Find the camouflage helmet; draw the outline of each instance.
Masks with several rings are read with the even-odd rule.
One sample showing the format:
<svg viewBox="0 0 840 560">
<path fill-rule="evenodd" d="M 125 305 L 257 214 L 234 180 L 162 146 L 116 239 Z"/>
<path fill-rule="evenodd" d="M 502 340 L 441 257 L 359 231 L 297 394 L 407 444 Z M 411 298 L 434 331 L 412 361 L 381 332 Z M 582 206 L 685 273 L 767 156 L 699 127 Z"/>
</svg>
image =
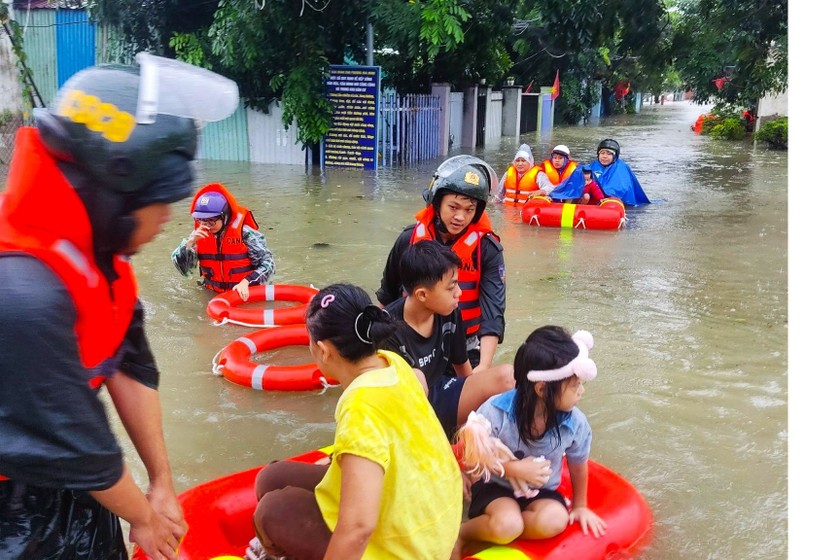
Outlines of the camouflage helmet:
<svg viewBox="0 0 840 560">
<path fill-rule="evenodd" d="M 475 199 L 477 203 L 476 213 L 473 219 L 473 224 L 479 220 L 485 209 L 490 194 L 498 185 L 498 178 L 492 167 L 482 159 L 469 155 L 459 155 L 446 160 L 436 170 L 431 181 L 429 188 L 424 191 L 423 197 L 427 204 L 432 204 L 438 211 L 442 196 L 447 193 L 460 194 Z"/>
</svg>

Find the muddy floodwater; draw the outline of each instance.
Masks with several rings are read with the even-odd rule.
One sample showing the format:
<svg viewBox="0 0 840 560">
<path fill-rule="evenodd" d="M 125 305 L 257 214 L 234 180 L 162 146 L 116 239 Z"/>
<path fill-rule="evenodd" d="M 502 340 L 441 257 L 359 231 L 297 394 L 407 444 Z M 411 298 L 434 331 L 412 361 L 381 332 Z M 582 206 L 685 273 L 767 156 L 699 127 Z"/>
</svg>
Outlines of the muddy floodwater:
<svg viewBox="0 0 840 560">
<path fill-rule="evenodd" d="M 642 114 L 608 118 L 580 127 L 557 127 L 549 134 L 529 134 L 475 150 L 502 174 L 520 142 L 529 142 L 538 161 L 545 158 L 554 144 L 567 144 L 576 160 L 589 163 L 601 138 L 614 138 L 654 204 L 628 210 L 628 227 L 621 231 L 571 231 L 522 225 L 515 210 L 491 205 L 488 212 L 505 248 L 507 291 L 506 332 L 495 361 L 511 363 L 517 347 L 534 328 L 548 323 L 592 331 L 596 341 L 592 354 L 600 370 L 579 405 L 594 427 L 592 458 L 619 472 L 636 486 L 651 506 L 655 520 L 653 540 L 641 557 L 650 560 L 696 559 L 769 560 L 787 556 L 788 274 L 788 153 L 693 135 L 688 126 L 708 107 L 679 102 L 644 107 Z M 210 293 L 175 272 L 169 253 L 191 229 L 187 201 L 181 202 L 163 233 L 134 260 L 148 314 L 148 333 L 161 370 L 165 433 L 179 492 L 204 481 L 329 444 L 334 432 L 333 412 L 340 390 L 300 393 L 261 392 L 231 383 L 211 372 L 214 354 L 249 329 L 234 325 L 214 326 L 204 312 Z M 392 241 L 422 206 L 421 192 L 441 158 L 415 167 L 364 171 L 308 170 L 298 166 L 198 162 L 199 182 L 224 182 L 253 212 L 277 260 L 276 282 L 320 286 L 345 280 L 375 292 Z M 264 363 L 309 361 L 306 347 L 296 347 L 259 355 Z M 138 479 L 142 472 L 135 454 L 127 453 Z M 125 449 L 131 445 L 121 431 Z"/>
</svg>

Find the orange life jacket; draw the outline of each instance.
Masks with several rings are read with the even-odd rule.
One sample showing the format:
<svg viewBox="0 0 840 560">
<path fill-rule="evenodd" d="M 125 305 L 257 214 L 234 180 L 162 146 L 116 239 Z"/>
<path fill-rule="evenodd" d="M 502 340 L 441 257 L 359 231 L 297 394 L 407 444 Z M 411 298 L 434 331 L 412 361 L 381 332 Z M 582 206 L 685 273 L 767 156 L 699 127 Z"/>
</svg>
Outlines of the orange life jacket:
<svg viewBox="0 0 840 560">
<path fill-rule="evenodd" d="M 481 277 L 481 262 L 480 241 L 483 236 L 492 232 L 492 225 L 485 211 L 477 223 L 470 224 L 462 235 L 451 245 L 452 249 L 461 260 L 458 277 L 458 282 L 462 292 L 459 302 L 459 307 L 467 336 L 478 333 L 481 321 L 481 311 L 479 301 L 479 285 Z M 435 213 L 433 206 L 429 205 L 414 216 L 417 220 L 410 242 L 412 244 L 424 239 L 432 239 L 440 241 L 437 236 L 434 223 Z"/>
<path fill-rule="evenodd" d="M 560 174 L 549 158 L 542 163 L 542 168 L 551 183 L 556 186 L 569 177 L 577 167 L 577 164 L 573 161 L 567 158 L 567 163 Z"/>
<path fill-rule="evenodd" d="M 207 288 L 219 293 L 228 291 L 251 273 L 255 268 L 248 255 L 247 247 L 243 239 L 243 226 L 247 225 L 256 231 L 258 227 L 251 211 L 247 208 L 238 204 L 234 196 L 221 184 L 214 183 L 203 186 L 196 194 L 190 207 L 191 214 L 199 198 L 208 191 L 217 192 L 225 197 L 230 208 L 230 217 L 220 236 L 210 235 L 199 239 L 196 244 L 200 272 L 204 279 L 204 283 Z M 199 228 L 200 222 L 195 219 L 195 227 Z"/>
<path fill-rule="evenodd" d="M 75 330 L 82 365 L 90 369 L 115 355 L 129 327 L 137 299 L 137 286 L 132 267 L 125 256 L 114 256 L 113 266 L 118 278 L 110 284 L 95 262 L 92 230 L 86 208 L 43 145 L 36 127 L 22 127 L 18 132 L 5 193 L 0 204 L 0 253 L 29 253 L 51 269 L 66 287 L 76 308 Z M 96 389 L 105 379 L 99 376 L 88 381 Z"/>
<path fill-rule="evenodd" d="M 529 194 L 534 191 L 539 189 L 536 180 L 538 173 L 543 169 L 539 166 L 534 166 L 523 174 L 519 179 L 516 169 L 510 165 L 506 173 L 504 185 L 505 189 L 504 204 L 516 206 L 524 203 L 527 199 Z"/>
</svg>

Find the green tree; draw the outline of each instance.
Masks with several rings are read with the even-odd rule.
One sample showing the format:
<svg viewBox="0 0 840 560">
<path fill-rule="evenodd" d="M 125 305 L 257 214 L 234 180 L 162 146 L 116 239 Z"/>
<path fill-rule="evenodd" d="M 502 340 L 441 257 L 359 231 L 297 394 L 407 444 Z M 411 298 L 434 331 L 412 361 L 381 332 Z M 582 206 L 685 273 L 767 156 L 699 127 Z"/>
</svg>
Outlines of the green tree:
<svg viewBox="0 0 840 560">
<path fill-rule="evenodd" d="M 787 89 L 787 68 L 788 52 L 787 41 L 788 17 L 787 0 L 679 0 L 675 5 L 678 16 L 675 20 L 675 31 L 673 43 L 675 65 L 684 81 L 694 92 L 696 101 L 704 102 L 715 98 L 731 104 L 749 106 L 768 93 L 778 93 Z"/>
<path fill-rule="evenodd" d="M 417 2 L 407 2 L 403 0 L 378 0 L 375 12 L 376 44 L 385 47 L 377 55 L 376 63 L 382 65 L 388 84 L 403 90 L 415 90 L 429 87 L 432 82 L 449 82 L 459 87 L 485 80 L 490 84 L 501 82 L 506 75 L 512 63 L 505 47 L 506 40 L 510 33 L 515 3 L 503 3 L 496 0 L 469 0 L 451 3 L 460 5 L 460 31 L 454 28 L 458 22 L 450 17 L 448 26 L 441 24 L 445 19 L 428 16 L 429 7 Z M 437 45 L 429 42 L 428 37 L 440 37 L 442 33 L 449 33 L 450 39 Z M 433 25 L 439 25 L 438 31 L 434 33 L 428 28 Z M 442 6 L 437 6 L 440 11 L 444 11 Z"/>
<path fill-rule="evenodd" d="M 669 63 L 669 22 L 662 0 L 637 0 L 631 3 L 620 0 L 593 0 L 587 3 L 576 0 L 523 0 L 519 2 L 510 49 L 514 63 L 512 72 L 521 83 L 551 84 L 556 72 L 560 72 L 561 92 L 558 114 L 564 122 L 577 122 L 585 110 L 600 98 L 600 81 L 609 90 L 617 81 L 628 81 L 636 85 L 644 74 L 661 75 Z"/>
<path fill-rule="evenodd" d="M 365 57 L 366 23 L 371 20 L 398 35 L 412 34 L 417 56 L 429 60 L 454 49 L 464 41 L 464 25 L 472 16 L 458 0 L 401 1 L 409 11 L 400 13 L 397 0 L 304 0 L 296 2 L 241 0 L 221 0 L 217 3 L 186 0 L 96 0 L 93 9 L 96 16 L 121 30 L 131 53 L 146 49 L 159 53 L 173 54 L 184 60 L 213 69 L 235 80 L 247 106 L 265 110 L 275 101 L 283 102 L 283 122 L 288 125 L 297 118 L 300 141 L 308 144 L 317 143 L 328 129 L 331 109 L 325 97 L 324 76 L 329 64 L 341 64 L 347 59 L 363 61 Z M 413 17 L 417 27 L 407 27 L 405 22 Z"/>
</svg>

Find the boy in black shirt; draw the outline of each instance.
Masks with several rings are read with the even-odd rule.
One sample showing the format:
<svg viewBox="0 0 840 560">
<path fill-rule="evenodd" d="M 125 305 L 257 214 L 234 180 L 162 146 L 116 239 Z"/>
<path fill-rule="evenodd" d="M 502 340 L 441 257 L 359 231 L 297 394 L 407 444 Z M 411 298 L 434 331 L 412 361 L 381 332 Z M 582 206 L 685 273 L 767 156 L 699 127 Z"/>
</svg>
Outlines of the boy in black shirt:
<svg viewBox="0 0 840 560">
<path fill-rule="evenodd" d="M 432 405 L 448 436 L 452 437 L 457 427 L 465 422 L 469 413 L 490 397 L 513 388 L 514 384 L 512 365 L 505 364 L 474 373 L 467 354 L 465 332 L 458 306 L 461 289 L 458 283 L 459 258 L 450 248 L 434 240 L 422 240 L 408 247 L 400 260 L 400 273 L 407 296 L 391 303 L 386 308 L 391 315 L 401 322 L 396 334 L 383 346 L 402 355 L 417 372 Z"/>
</svg>

